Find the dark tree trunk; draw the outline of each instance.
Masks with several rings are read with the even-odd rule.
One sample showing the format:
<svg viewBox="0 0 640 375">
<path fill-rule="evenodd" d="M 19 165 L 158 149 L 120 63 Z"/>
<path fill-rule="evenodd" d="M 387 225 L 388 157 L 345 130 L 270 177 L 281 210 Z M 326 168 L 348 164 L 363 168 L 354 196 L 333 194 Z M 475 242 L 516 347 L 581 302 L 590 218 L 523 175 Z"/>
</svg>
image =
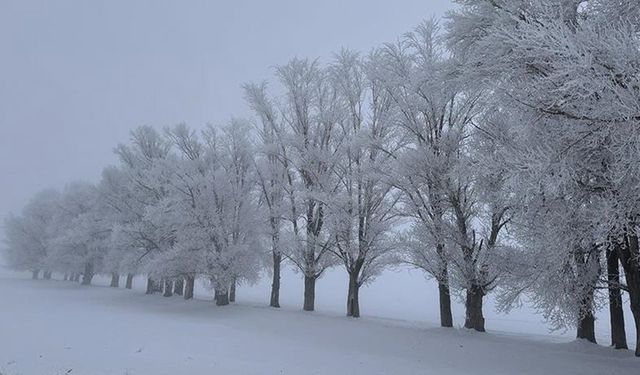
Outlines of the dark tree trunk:
<svg viewBox="0 0 640 375">
<path fill-rule="evenodd" d="M 229 302 L 235 302 L 236 298 L 236 286 L 237 282 L 235 276 L 233 280 L 231 283 L 229 291 Z"/>
<path fill-rule="evenodd" d="M 93 264 L 89 262 L 85 264 L 85 269 L 84 271 L 82 280 L 81 285 L 90 285 L 94 274 Z"/>
<path fill-rule="evenodd" d="M 440 276 L 438 280 L 439 292 L 439 305 L 440 311 L 441 327 L 453 327 L 453 322 L 451 306 L 451 299 L 449 286 L 448 267 L 445 259 L 444 248 L 444 244 L 438 244 L 436 250 L 442 264 L 440 271 Z"/>
<path fill-rule="evenodd" d="M 193 299 L 194 293 L 194 289 L 195 277 L 193 276 L 187 276 L 185 279 L 184 299 L 187 300 Z"/>
<path fill-rule="evenodd" d="M 317 277 L 314 276 L 310 277 L 305 275 L 304 282 L 304 298 L 303 311 L 314 311 L 315 295 L 315 286 Z"/>
<path fill-rule="evenodd" d="M 441 327 L 453 327 L 453 322 L 451 306 L 451 300 L 448 283 L 441 282 L 438 284 L 439 290 L 439 303 L 440 311 Z"/>
<path fill-rule="evenodd" d="M 32 271 L 32 278 L 33 280 L 37 280 L 39 277 L 40 270 L 37 269 Z"/>
<path fill-rule="evenodd" d="M 624 270 L 625 278 L 627 284 L 630 302 L 631 311 L 634 318 L 636 333 L 636 344 L 635 355 L 640 357 L 640 258 L 640 252 L 638 244 L 638 237 L 634 234 L 628 234 L 626 240 L 626 244 L 619 249 L 619 258 Z"/>
<path fill-rule="evenodd" d="M 466 311 L 464 328 L 473 329 L 480 332 L 485 332 L 484 321 L 482 310 L 484 292 L 480 286 L 476 285 L 472 285 L 467 291 L 465 305 Z"/>
<path fill-rule="evenodd" d="M 169 297 L 173 296 L 173 283 L 171 280 L 165 279 L 164 280 L 164 291 L 163 296 L 165 297 Z"/>
<path fill-rule="evenodd" d="M 593 301 L 594 289 L 592 288 L 582 302 L 580 309 L 580 313 L 579 320 L 577 328 L 577 335 L 576 335 L 578 339 L 585 339 L 593 343 L 596 343 L 595 332 L 595 318 L 593 312 Z"/>
<path fill-rule="evenodd" d="M 119 273 L 113 271 L 111 279 L 110 287 L 117 288 L 119 287 L 120 276 Z"/>
<path fill-rule="evenodd" d="M 46 280 L 50 280 L 52 276 L 52 272 L 50 271 L 44 271 L 43 275 L 43 279 Z"/>
<path fill-rule="evenodd" d="M 71 276 L 70 280 L 74 282 L 78 282 L 79 280 L 79 273 L 73 273 Z"/>
<path fill-rule="evenodd" d="M 126 289 L 132 289 L 132 284 L 134 275 L 130 273 L 128 273 L 127 276 L 125 286 Z"/>
<path fill-rule="evenodd" d="M 184 284 L 184 280 L 181 278 L 180 278 L 174 281 L 174 288 L 173 292 L 174 294 L 182 296 L 183 294 Z"/>
<path fill-rule="evenodd" d="M 631 306 L 632 314 L 634 318 L 634 321 L 636 329 L 636 343 L 635 356 L 640 357 L 640 296 L 636 296 L 636 298 L 631 302 Z M 638 292 L 640 293 L 640 289 Z"/>
<path fill-rule="evenodd" d="M 609 289 L 609 303 L 612 347 L 613 346 L 617 349 L 628 349 L 626 338 L 625 326 L 622 299 L 620 288 L 620 280 L 618 256 L 618 251 L 609 249 L 607 252 L 607 262 Z"/>
<path fill-rule="evenodd" d="M 63 280 L 63 281 L 67 281 L 69 280 L 69 276 L 68 273 L 64 273 Z"/>
<path fill-rule="evenodd" d="M 280 271 L 282 259 L 281 253 L 277 252 L 273 252 L 273 276 L 272 280 L 270 302 L 270 306 L 278 308 L 280 307 L 279 301 L 280 281 Z"/>
<path fill-rule="evenodd" d="M 359 304 L 359 290 L 360 286 L 357 281 L 358 277 L 358 273 L 352 271 L 349 275 L 349 283 L 347 301 L 347 316 L 356 318 L 360 317 Z"/>
<path fill-rule="evenodd" d="M 582 301 L 580 301 L 578 317 L 577 332 L 576 337 L 579 339 L 585 339 L 593 343 L 596 343 L 595 332 L 595 318 L 593 312 L 595 288 L 597 282 L 597 278 L 593 278 L 588 284 L 581 286 Z M 574 254 L 577 270 L 577 275 L 578 279 L 584 276 L 588 266 L 588 262 L 595 262 L 600 263 L 599 259 L 593 259 L 589 260 L 590 257 L 588 252 L 584 248 L 576 247 Z M 600 269 L 597 273 L 600 274 Z"/>
<path fill-rule="evenodd" d="M 165 281 L 164 277 L 160 279 L 155 281 L 154 284 L 154 292 L 156 293 L 160 293 L 162 294 L 164 289 L 163 289 Z"/>
<path fill-rule="evenodd" d="M 214 298 L 217 306 L 224 306 L 229 304 L 229 294 L 227 289 L 225 288 L 215 288 L 215 294 Z"/>
<path fill-rule="evenodd" d="M 146 295 L 147 294 L 152 294 L 156 291 L 155 282 L 152 278 L 148 278 L 147 281 Z"/>
<path fill-rule="evenodd" d="M 593 343 L 596 343 L 595 332 L 595 319 L 593 314 L 590 310 L 589 312 L 583 312 L 584 316 L 580 318 L 577 329 L 577 339 L 585 339 Z"/>
</svg>

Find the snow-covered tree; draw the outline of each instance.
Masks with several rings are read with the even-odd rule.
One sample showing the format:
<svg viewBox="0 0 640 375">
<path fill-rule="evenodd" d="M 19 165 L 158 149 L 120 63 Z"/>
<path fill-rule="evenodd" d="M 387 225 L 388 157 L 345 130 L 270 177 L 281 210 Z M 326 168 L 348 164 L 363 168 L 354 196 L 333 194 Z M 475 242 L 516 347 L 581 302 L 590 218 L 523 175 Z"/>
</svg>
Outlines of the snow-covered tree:
<svg viewBox="0 0 640 375">
<path fill-rule="evenodd" d="M 388 172 L 393 166 L 393 154 L 398 148 L 398 133 L 395 127 L 396 113 L 391 97 L 381 81 L 376 76 L 380 56 L 375 53 L 363 60 L 356 52 L 343 49 L 329 68 L 330 79 L 336 90 L 344 115 L 336 129 L 336 137 L 341 140 L 336 151 L 337 160 L 332 166 L 332 171 L 338 181 L 338 185 L 326 207 L 326 224 L 334 237 L 334 242 L 330 248 L 344 266 L 349 276 L 347 303 L 347 316 L 360 317 L 359 296 L 360 287 L 373 279 L 389 261 L 392 245 L 390 235 L 397 216 L 395 209 L 399 196 L 388 177 Z"/>
<path fill-rule="evenodd" d="M 113 224 L 110 249 L 105 256 L 104 264 L 106 269 L 113 273 L 126 274 L 125 288 L 131 289 L 133 285 L 133 277 L 142 271 L 140 267 L 140 260 L 145 252 L 142 245 L 130 230 L 142 219 L 145 208 L 144 202 L 139 200 L 135 194 L 134 185 L 126 171 L 122 168 L 114 167 L 108 167 L 103 170 L 101 181 L 98 186 L 100 198 L 108 208 L 113 217 Z"/>
<path fill-rule="evenodd" d="M 67 185 L 62 192 L 59 202 L 59 209 L 55 219 L 56 225 L 53 251 L 48 254 L 46 262 L 53 268 L 66 272 L 80 272 L 82 276 L 82 285 L 89 285 L 95 274 L 102 270 L 102 262 L 109 249 L 112 224 L 109 220 L 109 214 L 105 217 L 96 187 L 92 184 L 81 182 L 76 182 Z"/>
<path fill-rule="evenodd" d="M 50 189 L 37 193 L 23 209 L 21 215 L 10 215 L 5 219 L 4 228 L 6 247 L 5 258 L 10 266 L 15 269 L 32 271 L 34 280 L 39 277 L 40 270 L 44 270 L 43 278 L 50 278 L 52 269 L 47 262 L 47 257 L 53 250 L 53 239 L 55 235 L 54 227 L 56 218 L 59 212 L 59 205 L 60 195 L 58 191 Z"/>
<path fill-rule="evenodd" d="M 160 227 L 172 228 L 173 235 L 172 247 L 154 260 L 155 268 L 163 268 L 166 275 L 176 276 L 201 274 L 207 277 L 215 291 L 215 297 L 217 305 L 225 305 L 229 303 L 230 294 L 236 282 L 245 280 L 250 281 L 257 279 L 261 262 L 261 249 L 258 242 L 260 226 L 254 186 L 254 164 L 251 153 L 251 144 L 248 134 L 249 127 L 244 121 L 233 120 L 229 125 L 221 129 L 210 126 L 202 134 L 202 141 L 184 125 L 175 126 L 166 133 L 180 156 L 166 159 L 166 167 L 169 179 L 167 196 L 148 212 L 150 219 Z"/>
<path fill-rule="evenodd" d="M 133 250 L 134 254 L 127 255 L 130 261 L 129 266 L 149 274 L 147 285 L 147 293 L 153 293 L 163 288 L 153 275 L 154 270 L 149 268 L 153 257 L 169 248 L 171 241 L 171 233 L 164 228 L 160 228 L 145 216 L 147 208 L 155 205 L 166 196 L 165 185 L 168 178 L 163 174 L 162 161 L 169 155 L 170 145 L 161 134 L 151 127 L 147 126 L 142 126 L 131 132 L 131 145 L 118 145 L 115 150 L 121 162 L 121 170 L 126 176 L 127 183 L 123 186 L 117 187 L 117 183 L 113 181 L 115 190 L 109 200 L 112 206 L 117 205 L 122 205 L 121 210 L 125 211 L 126 218 L 119 221 L 119 234 L 128 236 L 126 248 Z M 123 192 L 125 199 L 119 201 L 117 190 Z M 119 239 L 124 240 L 124 236 Z"/>
<path fill-rule="evenodd" d="M 396 44 L 388 45 L 380 52 L 385 61 L 378 74 L 402 116 L 397 123 L 405 138 L 405 144 L 401 151 L 396 153 L 397 164 L 393 178 L 395 186 L 403 192 L 402 212 L 413 220 L 412 227 L 402 238 L 402 260 L 421 269 L 437 280 L 439 288 L 441 326 L 451 327 L 453 323 L 451 311 L 449 258 L 453 249 L 447 249 L 447 215 L 450 201 L 446 193 L 454 189 L 450 179 L 459 159 L 465 133 L 476 111 L 477 95 L 465 93 L 462 86 L 455 79 L 456 61 L 447 56 L 439 36 L 438 23 L 432 20 L 424 23 L 407 35 Z"/>
<path fill-rule="evenodd" d="M 284 220 L 287 210 L 286 198 L 295 199 L 292 193 L 293 178 L 287 157 L 286 147 L 284 138 L 285 130 L 274 105 L 267 95 L 265 82 L 261 84 L 248 84 L 244 86 L 246 99 L 252 109 L 259 119 L 260 124 L 257 128 L 258 139 L 255 151 L 257 185 L 260 192 L 260 205 L 266 213 L 267 229 L 271 250 L 272 281 L 270 299 L 270 307 L 280 307 L 279 299 L 280 289 L 280 274 L 283 257 L 283 248 L 285 244 L 282 237 Z M 295 205 L 294 201 L 290 201 L 291 207 Z"/>
<path fill-rule="evenodd" d="M 290 245 L 286 252 L 286 256 L 304 276 L 304 298 L 303 309 L 309 311 L 314 310 L 316 280 L 336 261 L 330 251 L 333 239 L 326 226 L 327 203 L 337 186 L 337 181 L 332 172 L 336 159 L 337 145 L 341 140 L 336 137 L 336 129 L 342 113 L 336 90 L 332 85 L 325 69 L 321 69 L 318 62 L 304 59 L 293 59 L 287 64 L 277 68 L 277 75 L 284 94 L 281 98 L 272 99 L 270 103 L 277 103 L 279 114 L 279 122 L 271 125 L 278 138 L 279 146 L 278 157 L 283 164 L 286 176 L 285 199 L 287 206 L 284 216 L 291 225 L 289 230 L 282 234 L 287 236 L 287 241 Z M 258 116 L 269 121 L 276 121 L 269 106 L 252 104 Z"/>
<path fill-rule="evenodd" d="M 563 324 L 579 325 L 578 336 L 594 341 L 593 328 L 594 292 L 600 255 L 611 242 L 625 245 L 615 247 L 622 263 L 637 331 L 640 327 L 640 278 L 635 246 L 637 209 L 636 174 L 640 103 L 638 92 L 639 69 L 637 63 L 640 53 L 638 36 L 640 7 L 636 1 L 589 1 L 555 0 L 517 1 L 463 0 L 461 9 L 451 14 L 448 37 L 455 51 L 470 62 L 467 80 L 488 85 L 504 106 L 528 115 L 529 120 L 521 130 L 522 144 L 514 149 L 512 170 L 520 183 L 520 195 L 529 206 L 522 218 L 523 237 L 547 242 L 551 247 L 533 257 L 532 262 L 557 258 L 553 267 L 539 267 L 533 277 L 546 283 L 533 288 L 545 311 L 571 311 L 562 320 Z M 567 285 L 574 294 L 571 298 L 552 298 L 549 285 Z M 559 227 L 548 227 L 549 222 L 557 223 Z"/>
</svg>

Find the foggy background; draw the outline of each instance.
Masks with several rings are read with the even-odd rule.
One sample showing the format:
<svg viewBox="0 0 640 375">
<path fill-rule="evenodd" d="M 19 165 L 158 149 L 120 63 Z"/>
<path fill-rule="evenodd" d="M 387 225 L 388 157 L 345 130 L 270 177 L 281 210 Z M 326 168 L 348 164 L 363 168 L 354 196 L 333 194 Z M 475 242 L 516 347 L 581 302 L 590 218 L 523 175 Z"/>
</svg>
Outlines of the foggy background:
<svg viewBox="0 0 640 375">
<path fill-rule="evenodd" d="M 441 16 L 454 5 L 448 0 L 395 0 L 392 7 L 385 0 L 351 0 L 187 1 L 139 1 L 1 0 L 0 6 L 0 218 L 20 210 L 34 193 L 48 187 L 61 187 L 73 180 L 98 181 L 103 167 L 116 161 L 111 148 L 128 140 L 130 130 L 141 125 L 161 127 L 183 122 L 195 127 L 226 122 L 233 116 L 249 117 L 240 85 L 246 82 L 272 79 L 274 67 L 296 56 L 329 60 L 332 53 L 344 46 L 365 52 L 385 42 L 392 42 L 426 18 Z"/>
<path fill-rule="evenodd" d="M 345 46 L 364 52 L 385 42 L 392 42 L 426 18 L 443 16 L 453 5 L 450 0 L 396 0 L 391 8 L 389 0 L 350 0 L 188 1 L 46 1 L 0 0 L 0 217 L 4 219 L 9 212 L 18 212 L 37 191 L 49 187 L 59 188 L 74 180 L 98 181 L 104 166 L 117 162 L 112 150 L 118 143 L 128 142 L 129 131 L 140 125 L 151 125 L 158 128 L 183 122 L 198 128 L 207 123 L 222 124 L 232 117 L 250 117 L 241 88 L 242 83 L 273 79 L 274 67 L 296 57 L 330 59 L 332 53 Z M 433 282 L 425 282 L 421 272 L 400 273 L 385 270 L 385 283 L 361 290 L 363 313 L 367 314 L 370 307 L 387 305 L 378 315 L 403 319 L 437 321 L 437 306 L 433 302 L 438 289 Z M 541 333 L 547 329 L 540 316 L 525 308 L 497 320 L 492 301 L 488 297 L 486 311 L 489 328 Z M 346 277 L 342 268 L 337 268 L 318 281 L 318 306 L 321 311 L 342 311 L 346 292 Z M 285 306 L 298 306 L 302 295 L 302 281 L 286 267 L 283 271 L 282 297 Z M 263 280 L 258 285 L 238 290 L 239 301 L 268 301 L 268 281 Z M 454 321 L 460 323 L 464 307 L 454 299 Z M 602 311 L 601 322 L 608 318 Z"/>
</svg>

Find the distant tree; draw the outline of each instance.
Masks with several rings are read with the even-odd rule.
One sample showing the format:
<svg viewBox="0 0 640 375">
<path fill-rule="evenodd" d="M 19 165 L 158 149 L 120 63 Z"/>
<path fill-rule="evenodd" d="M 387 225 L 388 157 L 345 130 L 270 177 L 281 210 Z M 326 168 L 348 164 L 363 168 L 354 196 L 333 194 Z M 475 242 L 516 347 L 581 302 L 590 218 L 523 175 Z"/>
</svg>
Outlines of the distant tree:
<svg viewBox="0 0 640 375">
<path fill-rule="evenodd" d="M 54 269 L 79 272 L 82 274 L 82 285 L 89 285 L 95 274 L 102 270 L 103 259 L 109 249 L 112 224 L 104 212 L 95 186 L 88 183 L 76 182 L 67 185 L 64 189 L 59 202 L 59 210 L 56 219 L 56 236 L 54 240 L 54 250 L 48 254 L 47 261 Z"/>
<path fill-rule="evenodd" d="M 235 120 L 221 130 L 210 126 L 202 134 L 203 142 L 183 124 L 168 130 L 167 135 L 180 156 L 168 158 L 165 166 L 171 179 L 167 187 L 167 196 L 148 212 L 149 219 L 161 228 L 172 228 L 174 235 L 173 243 L 170 249 L 154 260 L 153 265 L 167 277 L 201 274 L 207 277 L 213 287 L 217 306 L 229 304 L 229 293 L 233 283 L 244 280 L 251 281 L 258 277 L 261 249 L 257 241 L 259 226 L 255 196 L 254 166 L 246 124 L 239 120 Z"/>
<path fill-rule="evenodd" d="M 17 216 L 12 214 L 5 219 L 4 226 L 6 249 L 4 254 L 9 266 L 15 269 L 32 271 L 34 280 L 38 278 L 41 270 L 45 268 L 45 273 L 50 275 L 51 270 L 47 263 L 47 256 L 53 251 L 54 223 L 59 210 L 58 205 L 60 194 L 54 190 L 45 190 L 35 195 L 28 203 L 22 211 L 21 215 Z"/>
<path fill-rule="evenodd" d="M 131 145 L 120 144 L 114 149 L 120 160 L 121 170 L 125 177 L 126 184 L 118 186 L 118 182 L 114 182 L 116 191 L 112 192 L 109 201 L 112 206 L 123 205 L 120 211 L 125 213 L 126 217 L 118 221 L 121 235 L 126 235 L 128 245 L 123 248 L 135 251 L 127 256 L 129 266 L 148 274 L 147 287 L 147 294 L 158 292 L 160 281 L 149 266 L 155 256 L 167 250 L 170 246 L 172 239 L 172 233 L 164 228 L 160 228 L 146 217 L 148 207 L 153 207 L 165 197 L 166 191 L 167 176 L 163 174 L 162 161 L 167 158 L 170 148 L 168 141 L 156 130 L 147 126 L 142 126 L 131 132 Z M 124 193 L 126 199 L 118 201 L 118 192 Z"/>
</svg>

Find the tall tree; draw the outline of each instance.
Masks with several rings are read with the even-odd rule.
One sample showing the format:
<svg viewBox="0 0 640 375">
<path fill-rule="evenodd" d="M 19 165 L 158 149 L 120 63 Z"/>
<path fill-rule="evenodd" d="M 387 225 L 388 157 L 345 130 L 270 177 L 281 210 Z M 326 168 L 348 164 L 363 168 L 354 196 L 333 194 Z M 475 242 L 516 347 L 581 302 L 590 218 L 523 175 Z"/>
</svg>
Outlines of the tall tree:
<svg viewBox="0 0 640 375">
<path fill-rule="evenodd" d="M 397 214 L 395 208 L 400 196 L 386 176 L 394 161 L 392 156 L 399 146 L 394 125 L 396 111 L 391 99 L 383 84 L 375 75 L 379 62 L 379 55 L 374 53 L 365 60 L 353 51 L 342 50 L 328 69 L 332 83 L 336 88 L 344 115 L 336 131 L 336 136 L 342 140 L 337 151 L 338 159 L 331 168 L 339 182 L 336 190 L 327 206 L 327 224 L 335 239 L 331 250 L 343 264 L 349 276 L 347 300 L 347 316 L 360 317 L 359 294 L 360 287 L 374 278 L 389 260 L 389 255 L 392 249 L 390 235 Z"/>
<path fill-rule="evenodd" d="M 260 120 L 260 125 L 257 130 L 258 136 L 258 143 L 256 149 L 259 154 L 256 160 L 256 173 L 260 194 L 260 205 L 265 208 L 268 224 L 267 228 L 271 251 L 272 280 L 270 298 L 270 307 L 279 307 L 281 269 L 283 258 L 283 242 L 282 233 L 283 219 L 286 214 L 286 204 L 285 197 L 289 196 L 293 201 L 294 197 L 292 193 L 293 179 L 287 158 L 286 146 L 283 138 L 285 131 L 274 106 L 266 93 L 266 83 L 260 84 L 248 84 L 244 86 L 246 99 L 252 109 Z M 296 205 L 292 200 L 291 206 Z"/>
<path fill-rule="evenodd" d="M 458 82 L 447 80 L 457 62 L 446 55 L 439 34 L 439 27 L 436 21 L 432 20 L 424 23 L 407 35 L 396 45 L 387 45 L 381 52 L 386 62 L 379 74 L 402 116 L 398 124 L 405 137 L 405 146 L 398 156 L 394 185 L 403 192 L 403 212 L 413 220 L 412 229 L 408 232 L 403 261 L 425 271 L 438 282 L 439 290 L 441 326 L 453 327 L 451 310 L 449 252 L 447 248 L 446 215 L 448 210 L 447 181 L 457 162 L 465 129 L 473 118 L 477 96 L 465 94 Z"/>
<path fill-rule="evenodd" d="M 629 227 L 633 236 L 636 205 L 627 199 L 629 178 L 621 185 L 622 169 L 628 171 L 635 158 L 628 150 L 636 148 L 640 108 L 638 98 L 638 41 L 638 4 L 632 1 L 613 2 L 557 0 L 516 1 L 465 0 L 458 2 L 463 6 L 450 16 L 448 37 L 455 51 L 470 61 L 469 81 L 488 83 L 493 94 L 500 96 L 504 105 L 528 115 L 529 120 L 522 128 L 522 144 L 511 157 L 519 161 L 513 171 L 522 183 L 521 195 L 530 205 L 524 213 L 526 232 L 537 240 L 552 238 L 548 256 L 540 255 L 537 259 L 556 259 L 540 274 L 536 275 L 538 294 L 549 308 L 548 314 L 557 318 L 557 311 L 570 311 L 572 316 L 562 320 L 579 326 L 578 335 L 592 340 L 593 296 L 604 248 L 613 230 L 620 237 L 628 237 Z M 556 285 L 556 290 L 571 291 L 579 298 L 547 298 L 549 285 Z M 637 268 L 633 260 L 629 270 L 632 276 Z M 632 302 L 632 312 L 637 305 Z"/>
<path fill-rule="evenodd" d="M 304 310 L 311 311 L 315 309 L 315 286 L 317 280 L 329 266 L 336 263 L 329 250 L 333 240 L 326 227 L 326 204 L 337 185 L 335 177 L 332 173 L 332 166 L 336 160 L 336 144 L 341 141 L 335 137 L 335 131 L 340 115 L 337 93 L 330 83 L 326 71 L 320 68 L 316 61 L 294 59 L 287 64 L 277 68 L 277 76 L 285 94 L 278 102 L 282 125 L 275 128 L 284 130 L 279 136 L 281 144 L 279 157 L 284 163 L 286 174 L 285 200 L 288 205 L 285 217 L 291 224 L 291 229 L 286 233 L 291 239 L 291 248 L 286 251 L 287 257 L 304 275 Z M 258 114 L 263 117 L 267 117 L 268 113 L 263 110 Z"/>
</svg>

